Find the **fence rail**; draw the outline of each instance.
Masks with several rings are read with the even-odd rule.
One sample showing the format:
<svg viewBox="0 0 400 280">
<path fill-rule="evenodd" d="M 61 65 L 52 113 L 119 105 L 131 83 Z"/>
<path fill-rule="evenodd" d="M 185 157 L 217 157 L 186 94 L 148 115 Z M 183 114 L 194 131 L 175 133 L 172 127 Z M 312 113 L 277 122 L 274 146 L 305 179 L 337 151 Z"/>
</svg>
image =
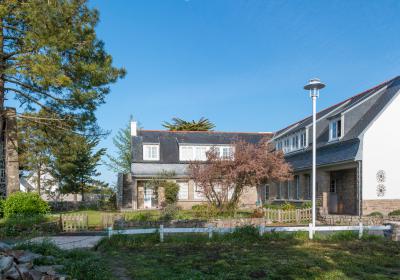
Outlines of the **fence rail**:
<svg viewBox="0 0 400 280">
<path fill-rule="evenodd" d="M 265 212 L 265 217 L 269 220 L 273 222 L 286 223 L 295 222 L 299 223 L 302 221 L 310 221 L 312 217 L 312 210 L 311 208 L 307 208 L 305 209 L 295 209 L 291 210 L 273 209 L 266 209 Z"/>
<path fill-rule="evenodd" d="M 365 226 L 361 223 L 357 226 L 320 226 L 313 228 L 311 223 L 309 226 L 285 227 L 270 227 L 260 226 L 258 227 L 260 236 L 264 235 L 265 233 L 272 232 L 299 232 L 297 231 L 309 232 L 309 238 L 312 239 L 313 233 L 317 231 L 322 232 L 347 231 L 358 231 L 360 239 L 362 237 L 365 230 L 372 231 L 387 231 L 392 229 L 391 225 L 369 226 Z M 158 232 L 160 236 L 160 241 L 163 242 L 165 233 L 208 233 L 209 238 L 212 238 L 213 233 L 230 233 L 234 232 L 237 228 L 233 227 L 215 228 L 211 226 L 207 228 L 165 228 L 161 224 L 159 228 L 139 229 L 113 230 L 110 226 L 108 229 L 108 235 L 109 237 L 116 234 L 126 234 L 130 235 L 143 234 L 153 234 Z"/>
</svg>

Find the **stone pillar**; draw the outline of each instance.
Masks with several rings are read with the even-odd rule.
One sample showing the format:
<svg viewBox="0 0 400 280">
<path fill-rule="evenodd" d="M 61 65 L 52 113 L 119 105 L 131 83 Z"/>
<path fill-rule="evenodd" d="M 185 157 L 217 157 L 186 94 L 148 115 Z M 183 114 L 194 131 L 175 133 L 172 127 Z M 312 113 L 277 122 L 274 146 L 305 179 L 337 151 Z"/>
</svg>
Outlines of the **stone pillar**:
<svg viewBox="0 0 400 280">
<path fill-rule="evenodd" d="M 6 195 L 19 191 L 20 187 L 19 178 L 19 172 L 18 149 L 18 142 L 17 125 L 16 112 L 15 108 L 6 108 L 5 113 L 4 139 L 5 163 Z"/>
<path fill-rule="evenodd" d="M 391 240 L 396 241 L 400 241 L 400 222 L 389 222 L 391 223 L 387 223 L 392 227 L 391 233 L 390 231 L 390 236 L 388 236 Z"/>
</svg>

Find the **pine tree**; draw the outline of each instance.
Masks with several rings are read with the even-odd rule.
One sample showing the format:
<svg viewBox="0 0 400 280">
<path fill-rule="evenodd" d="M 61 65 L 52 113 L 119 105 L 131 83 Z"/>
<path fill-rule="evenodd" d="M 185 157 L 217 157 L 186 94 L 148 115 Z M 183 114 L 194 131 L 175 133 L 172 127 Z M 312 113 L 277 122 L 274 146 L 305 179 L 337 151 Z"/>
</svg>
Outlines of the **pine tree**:
<svg viewBox="0 0 400 280">
<path fill-rule="evenodd" d="M 50 174 L 58 183 L 61 193 L 81 193 L 83 201 L 84 199 L 84 195 L 87 190 L 94 186 L 102 186 L 106 184 L 96 179 L 100 174 L 97 169 L 100 164 L 101 159 L 107 150 L 103 149 L 95 150 L 95 149 L 99 142 L 99 137 L 90 138 L 75 134 L 71 134 L 65 137 L 67 137 L 66 141 L 53 149 L 53 158 L 51 162 Z"/>
<path fill-rule="evenodd" d="M 173 118 L 171 123 L 165 121 L 162 125 L 166 128 L 171 131 L 209 131 L 216 127 L 215 126 L 212 122 L 207 119 L 202 117 L 197 121 L 194 120 L 190 121 L 186 121 L 182 119 L 178 118 Z"/>
<path fill-rule="evenodd" d="M 132 160 L 131 145 L 132 140 L 130 128 L 130 123 L 133 119 L 131 115 L 128 125 L 124 128 L 121 128 L 113 138 L 113 143 L 117 150 L 116 152 L 116 156 L 114 156 L 107 154 L 108 161 L 104 164 L 111 170 L 115 172 L 126 174 L 130 172 Z"/>
<path fill-rule="evenodd" d="M 103 42 L 97 38 L 95 28 L 99 20 L 99 14 L 97 10 L 89 8 L 86 0 L 1 0 L 0 5 L 0 127 L 3 122 L 4 103 L 6 99 L 16 99 L 21 109 L 28 115 L 20 115 L 33 126 L 51 127 L 63 133 L 65 129 L 87 134 L 100 133 L 96 123 L 95 111 L 98 106 L 104 103 L 105 97 L 110 92 L 109 85 L 125 75 L 125 69 L 113 67 L 112 58 L 105 50 Z M 34 152 L 35 144 L 31 140 L 29 144 L 32 153 L 29 158 L 30 164 L 39 164 L 34 162 Z M 41 111 L 42 116 L 30 115 L 30 113 Z M 34 138 L 38 140 L 43 137 L 38 131 Z M 4 132 L 0 128 L 0 141 L 3 141 Z M 5 156 L 0 154 L 0 160 Z"/>
</svg>

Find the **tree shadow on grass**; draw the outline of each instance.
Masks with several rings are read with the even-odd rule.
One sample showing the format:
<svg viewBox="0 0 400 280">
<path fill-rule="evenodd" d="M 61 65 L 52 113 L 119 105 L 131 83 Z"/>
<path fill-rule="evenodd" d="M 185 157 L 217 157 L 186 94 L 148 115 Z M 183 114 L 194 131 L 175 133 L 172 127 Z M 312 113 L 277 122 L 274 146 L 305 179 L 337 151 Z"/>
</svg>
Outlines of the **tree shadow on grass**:
<svg viewBox="0 0 400 280">
<path fill-rule="evenodd" d="M 298 235 L 273 234 L 260 237 L 254 231 L 245 233 L 220 236 L 216 234 L 211 241 L 204 235 L 183 235 L 165 236 L 165 243 L 159 243 L 156 237 L 146 241 L 131 241 L 136 237 L 121 237 L 112 251 L 124 257 L 128 265 L 127 269 L 131 277 L 135 279 L 399 279 L 399 273 L 400 245 L 382 240 L 322 240 L 308 241 L 306 236 Z"/>
</svg>

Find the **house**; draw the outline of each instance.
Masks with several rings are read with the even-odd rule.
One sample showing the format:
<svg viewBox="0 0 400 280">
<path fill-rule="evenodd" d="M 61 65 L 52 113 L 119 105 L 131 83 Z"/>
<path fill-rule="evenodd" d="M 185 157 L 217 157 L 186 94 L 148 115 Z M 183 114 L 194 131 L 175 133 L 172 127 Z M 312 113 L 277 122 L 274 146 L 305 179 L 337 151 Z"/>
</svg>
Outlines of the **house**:
<svg viewBox="0 0 400 280">
<path fill-rule="evenodd" d="M 187 170 L 190 161 L 197 160 L 206 161 L 206 152 L 212 148 L 218 151 L 222 157 L 232 154 L 234 141 L 245 141 L 251 143 L 256 143 L 264 139 L 270 140 L 273 133 L 245 133 L 202 131 L 169 131 L 147 130 L 138 129 L 136 121 L 131 123 L 132 145 L 132 161 L 131 174 L 119 177 L 119 203 L 121 208 L 140 209 L 151 209 L 160 207 L 162 195 L 156 195 L 155 190 L 147 183 L 161 174 L 168 174 L 168 180 L 172 180 L 178 183 L 180 187 L 178 198 L 178 205 L 185 209 L 190 209 L 193 205 L 205 202 L 205 198 L 197 189 L 193 181 L 188 177 Z M 263 200 L 263 185 L 256 188 L 249 188 L 242 197 L 240 204 L 245 207 L 255 207 L 257 202 Z"/>
<path fill-rule="evenodd" d="M 400 209 L 400 165 L 398 161 L 400 154 L 399 136 L 400 108 L 400 76 L 392 79 L 319 112 L 317 118 L 317 203 L 319 207 L 319 214 L 324 215 L 336 214 L 357 215 L 367 215 L 372 212 L 377 211 L 385 214 L 396 209 Z M 298 202 L 311 199 L 312 128 L 312 115 L 276 132 L 272 138 L 277 150 L 282 150 L 288 163 L 293 167 L 294 177 L 291 182 L 273 183 L 269 184 L 267 191 L 268 195 L 267 200 L 271 202 L 278 202 L 287 201 Z"/>
<path fill-rule="evenodd" d="M 400 170 L 399 158 L 400 152 L 398 125 L 400 121 L 400 76 L 376 86 L 317 113 L 317 202 L 320 216 L 336 215 L 367 215 L 376 211 L 386 214 L 400 208 Z M 311 200 L 312 128 L 312 115 L 272 134 L 268 133 L 191 132 L 181 132 L 137 130 L 136 123 L 132 123 L 132 150 L 133 156 L 132 175 L 120 177 L 119 181 L 121 186 L 120 197 L 123 207 L 138 209 L 159 207 L 151 188 L 146 188 L 146 181 L 163 171 L 172 171 L 175 175 L 172 179 L 180 184 L 179 204 L 186 209 L 204 200 L 192 181 L 187 176 L 186 169 L 190 160 L 205 159 L 205 151 L 213 146 L 218 146 L 221 153 L 228 153 L 232 143 L 238 139 L 256 143 L 267 136 L 277 149 L 283 151 L 286 161 L 291 165 L 294 174 L 293 180 L 286 182 L 271 182 L 267 185 L 253 188 L 254 193 L 246 193 L 243 197 L 242 206 L 254 206 L 256 202 L 277 203 L 289 202 L 300 203 Z"/>
<path fill-rule="evenodd" d="M 43 172 L 40 176 L 41 187 L 40 196 L 43 200 L 51 202 L 58 201 L 56 202 L 67 201 L 74 202 L 78 201 L 82 201 L 81 194 L 64 194 L 60 192 L 58 184 L 54 182 L 54 178 L 47 172 Z M 37 192 L 38 188 L 38 175 L 32 173 L 26 176 L 20 176 L 19 184 L 20 183 L 19 191 L 24 192 Z"/>
</svg>

